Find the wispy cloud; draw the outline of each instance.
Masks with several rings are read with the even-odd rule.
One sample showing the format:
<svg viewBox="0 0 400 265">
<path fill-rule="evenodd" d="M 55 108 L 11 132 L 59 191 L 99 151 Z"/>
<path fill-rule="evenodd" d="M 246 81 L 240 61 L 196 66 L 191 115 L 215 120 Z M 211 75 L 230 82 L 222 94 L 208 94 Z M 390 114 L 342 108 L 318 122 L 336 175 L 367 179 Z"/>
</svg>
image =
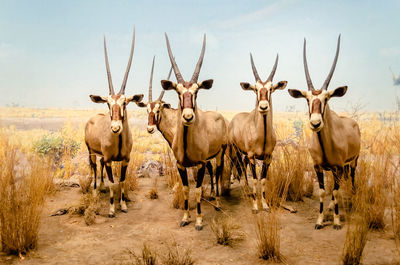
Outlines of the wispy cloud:
<svg viewBox="0 0 400 265">
<path fill-rule="evenodd" d="M 222 29 L 228 29 L 237 27 L 256 22 L 264 18 L 269 15 L 273 14 L 279 10 L 284 6 L 285 6 L 288 1 L 282 0 L 284 1 L 278 1 L 258 10 L 252 12 L 227 19 L 222 21 L 217 24 L 218 27 Z"/>
<path fill-rule="evenodd" d="M 390 56 L 388 57 L 395 56 L 399 56 L 400 54 L 400 47 L 389 47 L 387 48 L 383 48 L 379 51 L 380 55 L 385 56 Z"/>
</svg>

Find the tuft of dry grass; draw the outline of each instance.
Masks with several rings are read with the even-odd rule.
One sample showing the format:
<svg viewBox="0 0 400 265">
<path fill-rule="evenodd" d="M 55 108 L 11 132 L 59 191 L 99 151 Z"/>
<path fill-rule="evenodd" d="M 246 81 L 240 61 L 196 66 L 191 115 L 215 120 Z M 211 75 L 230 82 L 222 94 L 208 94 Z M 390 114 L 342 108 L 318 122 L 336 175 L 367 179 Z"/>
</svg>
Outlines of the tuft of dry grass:
<svg viewBox="0 0 400 265">
<path fill-rule="evenodd" d="M 269 214 L 262 213 L 255 216 L 256 229 L 257 247 L 257 253 L 260 258 L 266 260 L 271 260 L 277 262 L 283 261 L 283 257 L 280 251 L 280 244 L 279 223 L 278 214 L 276 209 L 271 208 Z"/>
<path fill-rule="evenodd" d="M 190 249 L 186 249 L 180 250 L 183 248 L 179 248 L 176 242 L 174 240 L 172 243 L 167 245 L 167 252 L 162 258 L 162 264 L 169 265 L 191 265 L 195 264 L 195 262 L 191 255 L 191 251 Z"/>
<path fill-rule="evenodd" d="M 0 142 L 0 158 L 2 162 L 0 165 L 0 223 L 1 247 L 3 251 L 9 254 L 14 254 L 21 255 L 36 247 L 38 238 L 38 233 L 45 195 L 54 191 L 53 180 L 53 173 L 51 169 L 50 163 L 46 160 L 37 156 L 26 154 L 21 152 L 17 145 L 10 144 L 7 135 L 1 133 Z"/>
<path fill-rule="evenodd" d="M 242 231 L 240 231 L 241 226 L 236 223 L 229 217 L 225 217 L 221 218 L 214 218 L 211 223 L 210 226 L 215 236 L 217 244 L 228 246 L 232 246 L 239 241 L 243 240 L 245 235 Z"/>
<path fill-rule="evenodd" d="M 70 213 L 79 215 L 84 217 L 84 220 L 87 226 L 91 225 L 95 223 L 96 216 L 99 212 L 100 205 L 99 204 L 99 197 L 94 195 L 90 192 L 83 195 L 82 195 L 81 199 L 78 205 L 70 208 L 69 211 Z"/>
<path fill-rule="evenodd" d="M 157 185 L 158 181 L 158 180 L 157 176 L 154 180 L 154 182 L 153 186 L 149 192 L 148 197 L 150 198 L 148 199 L 154 200 L 159 198 Z"/>
<path fill-rule="evenodd" d="M 368 183 L 365 175 L 361 175 L 357 181 L 357 186 L 358 188 L 356 194 L 352 198 L 352 206 L 351 211 L 349 215 L 349 221 L 347 227 L 346 237 L 343 249 L 342 256 L 342 264 L 347 265 L 360 264 L 361 262 L 363 251 L 367 241 L 367 237 L 369 229 L 369 214 L 368 212 L 370 208 L 369 201 L 369 195 L 365 192 L 368 188 Z M 352 184 L 347 183 L 348 187 Z"/>
<path fill-rule="evenodd" d="M 85 176 L 80 175 L 79 178 L 79 184 L 81 188 L 82 193 L 84 194 L 88 193 L 91 189 L 91 185 L 93 178 L 93 177 L 87 175 Z"/>
<path fill-rule="evenodd" d="M 139 256 L 134 253 L 132 253 L 133 256 L 135 260 L 136 261 L 132 264 L 139 265 L 156 265 L 157 263 L 157 253 L 153 250 L 151 249 L 147 243 L 144 243 L 143 246 L 140 256 Z"/>
</svg>

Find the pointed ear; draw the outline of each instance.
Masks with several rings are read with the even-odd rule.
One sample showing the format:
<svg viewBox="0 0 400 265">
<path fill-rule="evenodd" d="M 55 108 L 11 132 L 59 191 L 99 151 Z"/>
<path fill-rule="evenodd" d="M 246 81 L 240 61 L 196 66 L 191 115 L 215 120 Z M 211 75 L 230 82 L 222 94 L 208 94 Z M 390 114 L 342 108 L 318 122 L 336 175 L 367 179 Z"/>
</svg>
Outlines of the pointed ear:
<svg viewBox="0 0 400 265">
<path fill-rule="evenodd" d="M 342 86 L 340 87 L 339 87 L 331 91 L 329 91 L 329 94 L 330 98 L 333 97 L 341 97 L 346 94 L 347 90 L 347 86 Z"/>
<path fill-rule="evenodd" d="M 168 103 L 162 103 L 162 106 L 165 108 L 170 109 L 171 107 L 172 106 Z"/>
<path fill-rule="evenodd" d="M 273 91 L 277 90 L 277 89 L 281 90 L 285 89 L 287 85 L 287 81 L 279 81 L 277 84 L 273 85 L 272 90 Z"/>
<path fill-rule="evenodd" d="M 205 80 L 199 83 L 198 84 L 198 88 L 201 89 L 210 89 L 212 87 L 213 83 L 213 79 L 207 79 L 209 80 Z"/>
<path fill-rule="evenodd" d="M 243 90 L 254 90 L 255 87 L 254 86 L 249 84 L 250 83 L 245 82 L 241 82 L 240 84 Z"/>
<path fill-rule="evenodd" d="M 107 101 L 107 97 L 100 96 L 96 95 L 90 95 L 91 100 L 95 103 L 106 103 Z"/>
<path fill-rule="evenodd" d="M 143 102 L 139 102 L 135 104 L 138 104 L 136 105 L 142 108 L 147 107 L 147 104 Z"/>
<path fill-rule="evenodd" d="M 126 98 L 126 104 L 129 104 L 131 102 L 135 102 L 139 107 L 139 104 L 137 103 L 141 102 L 142 98 L 143 100 L 144 95 L 142 94 L 139 94 L 129 97 Z"/>
<path fill-rule="evenodd" d="M 293 97 L 296 98 L 306 98 L 306 93 L 307 93 L 306 91 L 302 91 L 295 89 L 288 89 L 289 94 Z"/>
<path fill-rule="evenodd" d="M 167 90 L 176 89 L 177 84 L 169 80 L 161 80 L 161 85 L 164 90 Z"/>
</svg>

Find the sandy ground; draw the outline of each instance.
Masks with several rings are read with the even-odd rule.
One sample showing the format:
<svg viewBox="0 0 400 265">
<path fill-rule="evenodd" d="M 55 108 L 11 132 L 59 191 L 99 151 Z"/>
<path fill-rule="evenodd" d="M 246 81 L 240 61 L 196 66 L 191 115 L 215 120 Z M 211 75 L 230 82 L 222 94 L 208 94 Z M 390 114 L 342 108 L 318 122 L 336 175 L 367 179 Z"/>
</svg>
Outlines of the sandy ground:
<svg viewBox="0 0 400 265">
<path fill-rule="evenodd" d="M 69 215 L 50 217 L 49 215 L 59 209 L 78 204 L 81 196 L 80 188 L 63 188 L 47 200 L 43 215 L 39 236 L 38 248 L 22 260 L 16 257 L 0 256 L 0 262 L 10 264 L 118 264 L 132 260 L 131 251 L 139 254 L 145 241 L 159 253 L 165 253 L 166 246 L 175 240 L 181 249 L 190 249 L 196 264 L 265 264 L 256 256 L 256 247 L 254 218 L 247 201 L 242 195 L 242 187 L 237 183 L 233 184 L 230 196 L 222 199 L 223 207 L 225 214 L 232 216 L 246 234 L 245 239 L 233 247 L 217 245 L 209 224 L 213 217 L 220 218 L 224 213 L 216 211 L 208 202 L 202 202 L 205 225 L 203 231 L 195 231 L 194 222 L 183 228 L 179 227 L 182 211 L 171 208 L 172 195 L 163 180 L 158 181 L 159 199 L 151 200 L 146 196 L 155 182 L 149 178 L 141 178 L 138 191 L 129 193 L 132 200 L 128 205 L 128 214 L 118 211 L 115 218 L 107 218 L 108 207 L 104 202 L 94 225 L 87 226 L 81 216 Z M 330 221 L 322 230 L 314 230 L 314 223 L 317 216 L 318 200 L 307 199 L 303 202 L 290 203 L 299 211 L 295 214 L 280 210 L 281 238 L 281 250 L 288 264 L 339 264 L 347 227 L 345 223 L 343 229 L 339 231 L 334 230 Z M 394 264 L 397 260 L 394 241 L 389 228 L 382 232 L 369 232 L 368 241 L 364 251 L 363 264 Z M 107 195 L 102 194 L 101 201 L 108 202 Z M 196 211 L 192 210 L 192 222 Z"/>
</svg>

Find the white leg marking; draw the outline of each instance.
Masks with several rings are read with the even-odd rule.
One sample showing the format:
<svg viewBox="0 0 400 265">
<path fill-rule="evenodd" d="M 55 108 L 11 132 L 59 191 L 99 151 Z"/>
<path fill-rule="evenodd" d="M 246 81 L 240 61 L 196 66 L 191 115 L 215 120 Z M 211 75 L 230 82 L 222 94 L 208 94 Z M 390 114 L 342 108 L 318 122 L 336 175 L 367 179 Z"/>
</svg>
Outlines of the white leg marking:
<svg viewBox="0 0 400 265">
<path fill-rule="evenodd" d="M 266 198 L 264 198 L 264 194 L 266 194 L 266 179 L 262 179 L 261 182 L 261 186 L 262 200 L 261 198 L 262 202 L 263 210 L 268 211 L 269 211 L 269 207 L 266 201 Z"/>
<path fill-rule="evenodd" d="M 259 183 L 258 179 L 253 179 L 253 207 L 252 209 L 253 213 L 257 213 L 258 211 L 258 200 L 257 191 L 258 183 Z"/>
<path fill-rule="evenodd" d="M 122 198 L 123 194 L 125 199 L 126 197 L 124 191 L 124 182 L 120 182 L 121 196 L 120 203 L 121 211 L 126 213 L 127 211 L 127 206 L 125 200 L 122 200 Z"/>
</svg>

